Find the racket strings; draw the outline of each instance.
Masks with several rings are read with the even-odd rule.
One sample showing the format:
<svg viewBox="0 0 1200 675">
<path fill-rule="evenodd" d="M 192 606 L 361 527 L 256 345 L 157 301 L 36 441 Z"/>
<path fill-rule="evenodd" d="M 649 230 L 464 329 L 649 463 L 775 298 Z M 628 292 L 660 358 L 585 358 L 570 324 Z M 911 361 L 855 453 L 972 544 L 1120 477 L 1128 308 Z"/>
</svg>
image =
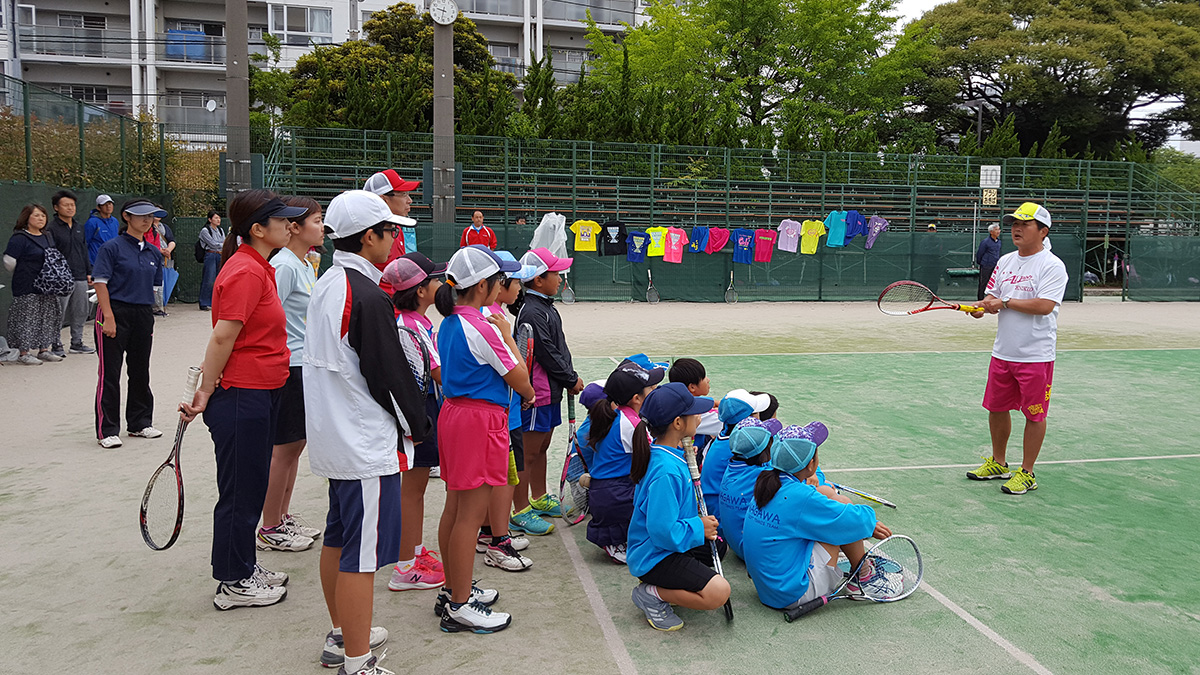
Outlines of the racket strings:
<svg viewBox="0 0 1200 675">
<path fill-rule="evenodd" d="M 921 285 L 901 283 L 892 286 L 885 290 L 878 300 L 878 304 L 881 310 L 890 314 L 904 314 L 927 307 L 932 301 L 934 297 L 930 290 Z"/>
<path fill-rule="evenodd" d="M 915 591 L 920 582 L 922 574 L 922 564 L 919 552 L 911 541 L 906 538 L 899 537 L 886 540 L 869 552 L 867 562 L 871 567 L 871 572 L 868 578 L 860 577 L 858 586 L 862 594 L 875 600 L 890 601 L 902 599 Z"/>
<path fill-rule="evenodd" d="M 148 488 L 145 509 L 145 532 L 156 547 L 164 547 L 175 532 L 175 528 L 179 520 L 180 497 L 175 473 L 171 466 L 165 466 L 157 473 Z"/>
</svg>

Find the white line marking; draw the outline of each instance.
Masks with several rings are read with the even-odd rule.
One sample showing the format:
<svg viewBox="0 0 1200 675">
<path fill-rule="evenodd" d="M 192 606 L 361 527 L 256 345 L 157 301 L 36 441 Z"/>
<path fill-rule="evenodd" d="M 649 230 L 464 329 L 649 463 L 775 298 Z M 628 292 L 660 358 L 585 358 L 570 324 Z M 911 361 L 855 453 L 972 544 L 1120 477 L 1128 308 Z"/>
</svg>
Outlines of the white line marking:
<svg viewBox="0 0 1200 675">
<path fill-rule="evenodd" d="M 619 671 L 623 675 L 636 675 L 637 670 L 619 634 L 605 605 L 601 594 L 589 569 L 584 562 L 573 534 L 563 527 L 560 538 L 562 540 L 604 636 L 605 641 L 614 658 Z"/>
<path fill-rule="evenodd" d="M 907 350 L 885 351 L 848 351 L 826 352 L 777 352 L 743 353 L 695 354 L 688 355 L 693 358 L 748 357 L 763 356 L 774 357 L 851 355 L 855 356 L 876 354 L 885 355 L 908 354 L 991 354 L 990 348 L 978 350 Z M 1061 348 L 1056 351 L 1069 353 L 1082 352 L 1149 352 L 1172 351 L 1200 351 L 1200 347 L 1161 347 L 1159 348 Z M 613 358 L 605 355 L 581 355 L 576 358 L 590 358 L 594 359 Z"/>
<path fill-rule="evenodd" d="M 619 365 L 621 363 L 616 358 L 609 356 L 610 357 L 606 357 L 615 364 Z"/>
<path fill-rule="evenodd" d="M 1062 464 L 1074 464 L 1152 460 L 1200 458 L 1200 454 L 1180 454 L 1178 455 L 1167 455 L 1132 457 L 1055 460 L 1038 461 L 1037 465 Z M 862 472 L 931 469 L 974 468 L 978 463 L 971 464 L 950 464 L 880 467 L 846 468 L 821 468 L 825 473 L 841 472 Z"/>
<path fill-rule="evenodd" d="M 926 583 L 922 583 L 922 589 L 947 608 L 998 646 L 1007 652 L 1018 661 L 1040 675 L 1053 675 L 1051 671 L 1039 663 L 1033 656 L 1017 647 L 997 633 L 992 629 L 941 593 Z"/>
</svg>

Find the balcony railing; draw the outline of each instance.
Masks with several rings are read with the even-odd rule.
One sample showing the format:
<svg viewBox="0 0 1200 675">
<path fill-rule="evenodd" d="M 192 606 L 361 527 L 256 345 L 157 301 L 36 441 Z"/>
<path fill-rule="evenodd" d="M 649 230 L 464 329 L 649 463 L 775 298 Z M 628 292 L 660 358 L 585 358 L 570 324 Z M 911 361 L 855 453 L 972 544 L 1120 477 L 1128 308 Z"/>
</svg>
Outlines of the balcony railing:
<svg viewBox="0 0 1200 675">
<path fill-rule="evenodd" d="M 199 32 L 176 30 L 168 30 L 164 41 L 156 43 L 155 47 L 157 60 L 170 62 L 219 65 L 225 63 L 226 51 L 226 42 L 224 37 L 209 36 Z"/>
<path fill-rule="evenodd" d="M 183 106 L 161 104 L 156 107 L 158 119 L 168 125 L 168 130 L 173 126 L 222 126 L 226 124 L 227 117 L 225 107 L 219 107 L 214 111 L 210 112 L 204 107 Z"/>
<path fill-rule="evenodd" d="M 131 57 L 130 43 L 131 35 L 130 31 L 44 26 L 18 26 L 18 49 L 27 56 L 32 54 L 91 58 L 128 61 Z"/>
</svg>

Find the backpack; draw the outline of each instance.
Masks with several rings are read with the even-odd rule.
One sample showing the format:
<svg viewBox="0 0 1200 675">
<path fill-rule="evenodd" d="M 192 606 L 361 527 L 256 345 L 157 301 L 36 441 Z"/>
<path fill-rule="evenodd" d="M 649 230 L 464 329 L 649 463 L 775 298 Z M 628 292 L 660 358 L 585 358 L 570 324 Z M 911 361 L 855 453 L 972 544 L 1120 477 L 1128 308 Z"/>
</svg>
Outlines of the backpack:
<svg viewBox="0 0 1200 675">
<path fill-rule="evenodd" d="M 42 268 L 33 283 L 34 290 L 43 295 L 52 295 L 65 298 L 73 293 L 75 285 L 75 280 L 67 261 L 60 251 L 55 246 L 49 246 L 44 249 L 44 260 Z M 32 239 L 36 242 L 35 238 L 27 234 Z"/>
<path fill-rule="evenodd" d="M 194 243 L 194 257 L 197 263 L 203 264 L 207 253 L 207 250 L 199 239 Z"/>
</svg>

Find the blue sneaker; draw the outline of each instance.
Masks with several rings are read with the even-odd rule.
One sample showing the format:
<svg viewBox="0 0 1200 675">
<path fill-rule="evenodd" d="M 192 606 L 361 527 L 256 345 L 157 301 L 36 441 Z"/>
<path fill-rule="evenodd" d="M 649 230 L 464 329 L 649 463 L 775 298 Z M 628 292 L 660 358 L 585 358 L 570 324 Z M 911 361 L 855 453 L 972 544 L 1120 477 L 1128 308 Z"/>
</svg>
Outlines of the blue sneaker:
<svg viewBox="0 0 1200 675">
<path fill-rule="evenodd" d="M 654 629 L 661 631 L 676 631 L 683 627 L 683 622 L 674 612 L 669 603 L 659 599 L 649 592 L 645 583 L 641 583 L 634 588 L 632 595 L 632 602 L 643 611 L 648 622 Z"/>
<path fill-rule="evenodd" d="M 530 504 L 535 513 L 540 516 L 547 517 L 562 518 L 561 504 L 557 496 L 548 493 L 536 499 L 531 500 Z"/>
<path fill-rule="evenodd" d="M 519 512 L 511 515 L 509 529 L 535 536 L 548 535 L 554 531 L 554 525 L 543 520 L 533 509 L 532 505 Z"/>
</svg>

